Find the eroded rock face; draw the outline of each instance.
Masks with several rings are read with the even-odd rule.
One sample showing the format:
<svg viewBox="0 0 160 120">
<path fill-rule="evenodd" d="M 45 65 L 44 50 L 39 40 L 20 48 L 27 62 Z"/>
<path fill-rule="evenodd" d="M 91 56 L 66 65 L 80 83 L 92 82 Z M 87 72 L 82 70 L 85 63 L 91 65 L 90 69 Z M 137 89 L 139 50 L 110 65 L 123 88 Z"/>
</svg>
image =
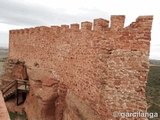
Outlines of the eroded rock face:
<svg viewBox="0 0 160 120">
<path fill-rule="evenodd" d="M 28 77 L 26 73 L 26 67 L 25 66 L 20 64 L 16 64 L 14 67 L 13 72 L 12 71 L 11 76 L 13 76 L 13 79 L 24 79 L 22 80 L 27 79 L 28 79 Z"/>
<path fill-rule="evenodd" d="M 81 99 L 80 97 L 69 91 L 66 96 L 66 102 L 67 106 L 63 114 L 64 116 L 63 115 L 63 120 L 100 120 L 104 118 L 94 111 L 92 106 L 96 105 L 94 104 L 88 104 L 90 103 L 86 100 Z M 101 113 L 100 114 L 104 113 L 102 114 L 107 114 L 107 111 L 102 111 L 104 110 L 98 112 L 103 112 Z"/>
<path fill-rule="evenodd" d="M 30 89 L 29 96 L 28 94 L 24 107 L 25 105 L 25 110 L 29 119 L 44 120 L 62 120 L 64 108 L 65 108 L 65 98 L 67 90 L 66 86 L 62 83 L 60 83 L 57 79 L 53 78 L 54 76 L 48 71 L 44 69 L 29 69 L 28 72 L 30 84 Z"/>
<path fill-rule="evenodd" d="M 26 68 L 25 64 L 24 66 L 25 62 L 20 61 L 16 59 L 9 59 L 8 61 L 7 59 L 6 68 L 6 75 L 8 72 L 8 76 L 11 76 L 11 78 L 16 79 L 28 79 L 27 72 L 26 73 Z"/>
<path fill-rule="evenodd" d="M 64 115 L 63 117 L 64 113 L 64 111 L 66 108 L 67 103 L 66 105 L 66 99 L 67 89 L 66 85 L 62 83 L 60 83 L 58 89 L 58 99 L 56 101 L 55 106 L 56 104 L 56 109 L 55 113 L 56 117 L 56 120 L 60 120 L 64 119 Z"/>
<path fill-rule="evenodd" d="M 10 120 L 8 112 L 5 105 L 4 99 L 3 99 L 1 91 L 0 92 L 0 120 Z"/>
<path fill-rule="evenodd" d="M 4 74 L 1 75 L 0 78 L 2 85 L 0 87 L 1 89 L 5 87 L 5 86 L 11 82 L 16 79 L 28 79 L 28 77 L 26 69 L 25 62 L 21 61 L 20 61 L 17 59 L 10 59 L 6 60 L 6 61 L 4 65 L 5 66 L 5 70 Z M 21 113 L 19 114 L 23 113 L 23 105 L 17 106 L 15 104 L 14 99 L 10 101 L 8 101 L 6 102 L 6 106 L 9 111 L 14 112 Z M 12 92 L 10 91 L 15 90 L 15 87 L 13 87 L 7 92 Z"/>
<path fill-rule="evenodd" d="M 26 69 L 25 62 L 21 61 L 20 61 L 17 59 L 8 59 L 7 61 L 6 59 L 5 66 L 5 71 L 3 75 L 1 75 L 2 85 L 2 87 L 9 83 L 10 82 L 16 79 L 20 79 L 27 80 L 28 78 L 27 72 Z"/>
</svg>

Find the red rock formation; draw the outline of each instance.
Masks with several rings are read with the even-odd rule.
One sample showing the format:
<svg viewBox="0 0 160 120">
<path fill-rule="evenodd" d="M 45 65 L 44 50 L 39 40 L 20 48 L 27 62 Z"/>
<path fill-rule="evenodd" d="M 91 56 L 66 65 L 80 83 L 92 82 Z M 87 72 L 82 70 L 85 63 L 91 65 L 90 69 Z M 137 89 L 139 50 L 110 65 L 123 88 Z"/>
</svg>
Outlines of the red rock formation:
<svg viewBox="0 0 160 120">
<path fill-rule="evenodd" d="M 1 91 L 0 92 L 0 120 L 10 120 L 10 118 L 6 107 L 5 104 Z"/>
<path fill-rule="evenodd" d="M 55 114 L 56 118 L 56 120 L 62 120 L 63 118 L 63 114 L 66 108 L 66 102 L 65 98 L 67 93 L 67 88 L 65 84 L 64 83 L 60 83 L 58 89 L 58 99 L 57 99 L 55 104 L 56 108 Z"/>
<path fill-rule="evenodd" d="M 58 114 L 58 117 L 60 116 L 62 117 L 63 112 L 65 104 L 64 105 L 65 99 L 64 101 L 65 97 L 66 89 L 62 83 L 60 84 L 59 85 L 59 81 L 53 78 L 52 73 L 51 74 L 48 70 L 42 69 L 29 69 L 28 72 L 31 88 L 30 87 L 30 92 L 25 103 L 25 110 L 29 119 L 48 120 L 52 120 L 56 119 L 57 120 L 62 120 L 59 118 L 56 118 L 56 114 Z M 50 77 L 51 75 L 52 77 L 52 78 Z M 30 102 L 31 101 L 33 102 Z"/>
<path fill-rule="evenodd" d="M 25 65 L 24 64 L 25 62 L 20 61 L 17 59 L 8 59 L 7 61 L 6 59 L 5 66 L 5 72 L 1 77 L 2 82 L 2 86 L 0 87 L 3 87 L 10 82 L 16 79 L 20 79 L 27 80 L 28 78 L 27 73 L 26 69 L 27 70 Z"/>
</svg>

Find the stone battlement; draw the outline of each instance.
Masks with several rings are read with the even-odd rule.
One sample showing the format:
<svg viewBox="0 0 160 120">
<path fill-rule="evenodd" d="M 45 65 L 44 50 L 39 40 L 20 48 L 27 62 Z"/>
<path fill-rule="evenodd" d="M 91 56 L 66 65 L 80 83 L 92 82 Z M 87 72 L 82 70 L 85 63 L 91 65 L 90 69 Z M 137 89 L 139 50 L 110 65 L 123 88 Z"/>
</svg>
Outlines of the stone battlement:
<svg viewBox="0 0 160 120">
<path fill-rule="evenodd" d="M 69 25 L 53 26 L 49 27 L 43 26 L 36 27 L 34 28 L 30 28 L 15 30 L 10 30 L 10 34 L 22 34 L 26 33 L 26 34 L 35 32 L 36 33 L 40 32 L 41 31 L 49 31 L 53 32 L 58 30 L 59 32 L 61 31 L 68 30 L 72 31 L 70 30 L 95 30 L 104 31 L 108 31 L 113 30 L 111 31 L 123 30 L 124 28 L 125 16 L 123 15 L 112 15 L 111 18 L 111 25 L 109 28 L 109 21 L 105 19 L 100 18 L 98 19 L 94 19 L 94 23 L 87 21 L 81 23 L 81 27 L 80 29 L 80 25 L 76 23 L 75 24 L 71 24 L 69 27 Z M 133 23 L 129 26 L 127 28 L 129 27 L 133 29 L 134 28 L 140 27 L 143 26 L 143 25 L 147 27 L 147 22 L 149 26 L 149 22 L 153 22 L 152 21 L 152 16 L 141 16 L 136 19 L 136 22 Z M 142 22 L 144 23 L 146 24 L 142 24 Z M 140 25 L 141 23 L 141 26 Z"/>
</svg>

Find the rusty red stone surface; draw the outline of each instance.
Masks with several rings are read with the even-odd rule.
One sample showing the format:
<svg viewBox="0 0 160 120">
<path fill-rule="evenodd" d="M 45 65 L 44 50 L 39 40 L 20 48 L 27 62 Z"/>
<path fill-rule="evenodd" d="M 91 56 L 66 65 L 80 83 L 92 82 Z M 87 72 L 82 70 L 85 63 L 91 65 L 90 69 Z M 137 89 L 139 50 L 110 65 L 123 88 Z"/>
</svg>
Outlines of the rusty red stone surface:
<svg viewBox="0 0 160 120">
<path fill-rule="evenodd" d="M 0 92 L 0 120 L 10 120 L 10 118 L 5 104 L 1 91 Z"/>
<path fill-rule="evenodd" d="M 80 30 L 78 24 L 72 24 L 70 28 L 68 25 L 46 27 L 45 26 L 20 30 L 10 30 L 9 55 L 9 59 L 18 59 L 26 63 L 29 80 L 31 84 L 31 89 L 26 101 L 26 107 L 25 109 L 30 120 L 34 119 L 51 120 L 55 119 L 58 120 L 78 120 L 82 119 L 97 120 L 116 119 L 113 115 L 113 111 L 128 112 L 141 111 L 146 113 L 147 106 L 144 89 L 145 89 L 147 76 L 149 69 L 149 57 L 151 34 L 152 21 L 153 17 L 151 16 L 141 16 L 137 18 L 135 22 L 124 28 L 124 24 L 125 16 L 122 15 L 118 16 L 111 16 L 111 25 L 109 28 L 109 21 L 104 19 L 95 19 L 94 23 L 86 21 L 82 23 Z M 51 107 L 52 105 L 52 113 L 48 112 L 47 105 Z M 54 86 L 54 80 L 59 82 Z M 49 99 L 53 100 L 51 105 Z M 50 90 L 53 86 L 53 92 Z M 64 91 L 61 92 L 62 87 Z M 59 105 L 59 107 L 55 106 Z"/>
</svg>

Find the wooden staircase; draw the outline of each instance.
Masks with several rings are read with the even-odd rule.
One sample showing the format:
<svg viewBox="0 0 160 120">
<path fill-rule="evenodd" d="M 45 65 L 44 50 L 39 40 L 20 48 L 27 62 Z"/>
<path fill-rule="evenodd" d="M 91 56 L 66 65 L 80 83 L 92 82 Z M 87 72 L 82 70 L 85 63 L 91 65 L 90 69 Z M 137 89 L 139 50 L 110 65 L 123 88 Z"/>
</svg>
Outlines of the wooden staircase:
<svg viewBox="0 0 160 120">
<path fill-rule="evenodd" d="M 15 103 L 17 106 L 24 102 L 26 98 L 26 96 L 29 91 L 29 81 L 27 80 L 15 79 L 17 80 L 14 80 L 8 84 L 3 88 L 1 90 L 5 101 L 9 100 L 9 99 L 14 97 L 15 99 Z M 22 99 L 23 100 L 19 101 L 20 95 L 21 94 Z"/>
<path fill-rule="evenodd" d="M 13 96 L 15 96 L 15 90 L 12 91 L 7 94 L 3 95 L 5 101 L 6 101 Z"/>
</svg>

